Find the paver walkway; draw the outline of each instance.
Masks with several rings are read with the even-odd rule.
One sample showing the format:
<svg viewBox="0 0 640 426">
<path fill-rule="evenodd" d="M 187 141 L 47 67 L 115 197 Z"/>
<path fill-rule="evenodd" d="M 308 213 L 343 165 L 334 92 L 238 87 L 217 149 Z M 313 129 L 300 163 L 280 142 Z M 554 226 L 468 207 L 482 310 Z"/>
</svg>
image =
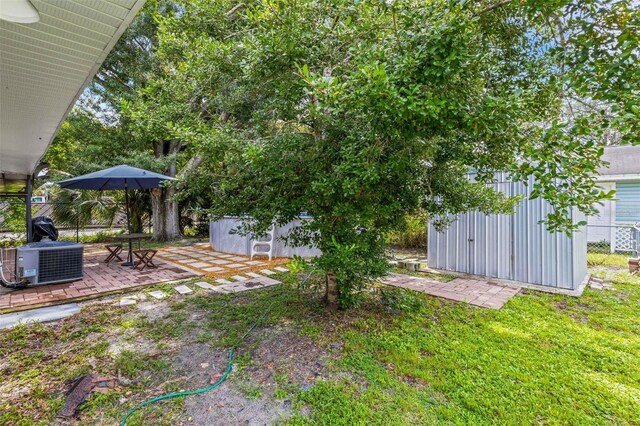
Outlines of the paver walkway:
<svg viewBox="0 0 640 426">
<path fill-rule="evenodd" d="M 516 295 L 521 289 L 488 282 L 484 280 L 480 280 L 469 278 L 457 278 L 448 282 L 443 282 L 420 277 L 402 274 L 391 274 L 380 282 L 384 284 L 413 290 L 423 292 L 427 294 L 455 301 L 463 301 L 475 306 L 488 308 L 499 309 L 512 297 Z"/>
<path fill-rule="evenodd" d="M 269 260 L 265 257 L 257 257 L 252 260 L 247 256 L 213 251 L 208 243 L 198 243 L 190 246 L 182 247 L 168 247 L 159 249 L 156 257 L 183 267 L 200 272 L 205 275 L 212 277 L 226 277 L 248 271 L 256 271 L 281 264 L 285 263 L 289 260 L 284 258 Z"/>
<path fill-rule="evenodd" d="M 38 286 L 16 290 L 0 288 L 0 311 L 29 309 L 33 307 L 65 303 L 77 299 L 96 297 L 104 294 L 152 284 L 180 280 L 197 276 L 196 273 L 162 261 L 157 261 L 158 269 L 152 269 L 146 268 L 142 271 L 120 266 L 119 262 L 112 262 L 109 266 L 103 263 L 107 251 L 89 246 L 84 259 L 84 278 L 79 281 L 59 284 Z"/>
</svg>

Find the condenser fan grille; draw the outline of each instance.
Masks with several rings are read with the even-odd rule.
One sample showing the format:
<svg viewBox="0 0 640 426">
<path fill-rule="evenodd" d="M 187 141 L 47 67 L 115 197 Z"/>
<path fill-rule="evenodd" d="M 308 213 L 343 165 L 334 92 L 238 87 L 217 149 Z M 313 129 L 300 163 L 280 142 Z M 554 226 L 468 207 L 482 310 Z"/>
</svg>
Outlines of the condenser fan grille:
<svg viewBox="0 0 640 426">
<path fill-rule="evenodd" d="M 40 283 L 61 281 L 76 279 L 82 276 L 83 262 L 83 252 L 82 248 L 67 248 L 69 249 L 46 250 L 39 251 L 39 261 L 38 280 Z"/>
</svg>

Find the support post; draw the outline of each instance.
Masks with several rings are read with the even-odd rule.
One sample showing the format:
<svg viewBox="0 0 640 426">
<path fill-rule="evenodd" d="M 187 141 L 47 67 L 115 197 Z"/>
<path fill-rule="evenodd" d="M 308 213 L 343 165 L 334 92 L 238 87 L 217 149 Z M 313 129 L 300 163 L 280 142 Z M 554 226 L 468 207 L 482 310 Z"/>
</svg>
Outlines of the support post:
<svg viewBox="0 0 640 426">
<path fill-rule="evenodd" d="M 32 226 L 32 201 L 31 203 L 32 195 L 32 175 L 28 175 L 26 182 L 26 194 L 25 198 L 26 208 L 26 242 L 29 243 L 33 241 Z"/>
<path fill-rule="evenodd" d="M 131 228 L 131 223 L 129 207 L 129 203 L 128 184 L 127 180 L 125 180 L 125 195 L 126 213 L 127 227 L 127 231 L 129 235 L 128 244 L 128 252 L 127 261 L 121 265 L 125 266 L 129 266 L 134 267 L 133 257 L 132 253 L 133 249 L 132 247 Z"/>
</svg>

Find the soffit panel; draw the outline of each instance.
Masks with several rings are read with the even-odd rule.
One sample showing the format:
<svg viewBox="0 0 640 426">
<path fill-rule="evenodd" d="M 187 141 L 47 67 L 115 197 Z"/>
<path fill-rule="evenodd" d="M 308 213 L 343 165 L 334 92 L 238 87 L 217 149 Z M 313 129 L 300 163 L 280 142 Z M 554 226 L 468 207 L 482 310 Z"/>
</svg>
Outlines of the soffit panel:
<svg viewBox="0 0 640 426">
<path fill-rule="evenodd" d="M 66 115 L 95 73 L 106 56 L 143 4 L 145 0 L 31 0 L 40 13 L 40 22 L 33 24 L 22 24 L 0 21 L 0 172 L 27 175 L 34 171 Z"/>
</svg>

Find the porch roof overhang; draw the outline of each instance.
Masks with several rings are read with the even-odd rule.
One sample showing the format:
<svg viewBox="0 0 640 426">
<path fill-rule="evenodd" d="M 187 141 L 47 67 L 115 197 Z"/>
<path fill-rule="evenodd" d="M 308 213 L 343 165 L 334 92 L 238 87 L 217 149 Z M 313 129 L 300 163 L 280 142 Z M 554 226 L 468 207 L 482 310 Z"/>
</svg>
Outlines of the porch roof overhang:
<svg viewBox="0 0 640 426">
<path fill-rule="evenodd" d="M 68 113 L 91 80 L 112 48 L 143 5 L 146 0 L 30 0 L 40 14 L 40 21 L 32 24 L 21 24 L 0 20 L 0 193 L 24 193 L 26 178 L 33 174 Z"/>
</svg>

